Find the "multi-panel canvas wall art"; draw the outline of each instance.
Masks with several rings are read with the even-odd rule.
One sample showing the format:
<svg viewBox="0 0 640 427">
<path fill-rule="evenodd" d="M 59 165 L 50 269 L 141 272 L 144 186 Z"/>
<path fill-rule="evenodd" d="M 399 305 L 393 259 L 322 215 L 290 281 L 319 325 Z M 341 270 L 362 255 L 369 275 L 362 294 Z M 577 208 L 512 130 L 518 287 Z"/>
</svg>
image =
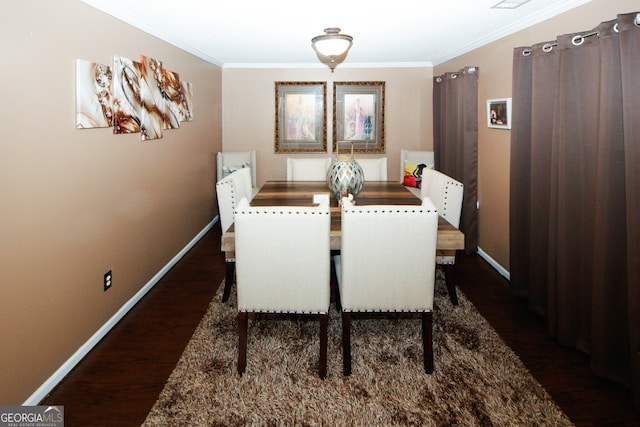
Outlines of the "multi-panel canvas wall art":
<svg viewBox="0 0 640 427">
<path fill-rule="evenodd" d="M 80 129 L 91 128 L 112 127 L 114 134 L 140 133 L 142 141 L 163 138 L 163 130 L 179 128 L 181 122 L 193 120 L 192 102 L 193 87 L 190 82 L 180 81 L 178 73 L 163 68 L 161 61 L 143 56 L 137 61 L 114 55 L 112 67 L 80 59 L 76 59 L 76 127 Z"/>
</svg>

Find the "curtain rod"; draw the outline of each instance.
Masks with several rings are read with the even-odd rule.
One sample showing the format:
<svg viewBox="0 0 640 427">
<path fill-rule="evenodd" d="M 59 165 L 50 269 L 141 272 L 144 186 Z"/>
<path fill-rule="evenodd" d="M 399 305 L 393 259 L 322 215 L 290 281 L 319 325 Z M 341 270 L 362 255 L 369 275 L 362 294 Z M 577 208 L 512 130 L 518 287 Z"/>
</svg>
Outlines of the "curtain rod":
<svg viewBox="0 0 640 427">
<path fill-rule="evenodd" d="M 599 35 L 599 31 L 595 31 L 590 33 L 582 35 L 577 35 L 572 38 L 572 44 L 578 46 L 584 43 L 585 38 Z M 553 50 L 553 47 L 557 46 L 558 42 L 550 42 L 543 45 L 542 50 L 543 52 L 547 53 Z M 528 48 L 523 50 L 522 55 L 524 56 L 528 56 L 532 54 L 532 48 Z M 617 22 L 614 27 L 614 31 L 618 32 L 617 26 Z"/>
<path fill-rule="evenodd" d="M 575 46 L 579 46 L 583 43 L 585 38 L 590 37 L 595 35 L 599 35 L 599 31 L 594 31 L 587 34 L 581 35 L 577 35 L 572 38 L 572 42 Z M 554 46 L 557 46 L 557 42 L 551 42 L 543 45 L 542 50 L 546 53 L 550 52 Z M 522 51 L 522 56 L 528 56 L 532 54 L 532 48 L 527 48 Z M 640 27 L 640 13 L 637 13 L 634 20 L 634 24 Z M 619 32 L 618 27 L 618 22 L 616 22 L 613 27 L 613 30 L 617 33 Z"/>
</svg>

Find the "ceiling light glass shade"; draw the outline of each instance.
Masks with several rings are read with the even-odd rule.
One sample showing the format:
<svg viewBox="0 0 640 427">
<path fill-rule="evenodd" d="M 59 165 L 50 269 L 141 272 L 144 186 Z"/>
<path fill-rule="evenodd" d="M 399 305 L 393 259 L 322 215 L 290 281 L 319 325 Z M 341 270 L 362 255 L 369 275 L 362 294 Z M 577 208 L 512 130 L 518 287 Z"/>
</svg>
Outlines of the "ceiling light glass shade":
<svg viewBox="0 0 640 427">
<path fill-rule="evenodd" d="M 333 27 L 324 29 L 325 34 L 313 38 L 312 42 L 318 52 L 323 55 L 332 58 L 341 55 L 350 47 L 353 39 L 351 36 L 343 34 L 339 34 L 340 30 L 341 29 Z"/>
</svg>

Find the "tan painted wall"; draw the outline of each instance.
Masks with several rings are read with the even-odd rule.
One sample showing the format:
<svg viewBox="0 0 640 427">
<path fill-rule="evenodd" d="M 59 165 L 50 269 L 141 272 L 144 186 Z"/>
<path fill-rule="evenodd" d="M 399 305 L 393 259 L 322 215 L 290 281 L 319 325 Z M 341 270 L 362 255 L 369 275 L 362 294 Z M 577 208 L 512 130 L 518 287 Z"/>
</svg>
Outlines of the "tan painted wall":
<svg viewBox="0 0 640 427">
<path fill-rule="evenodd" d="M 21 404 L 213 219 L 217 211 L 214 196 L 214 156 L 221 148 L 221 69 L 161 41 L 76 0 L 31 0 L 15 2 L 0 15 L 0 37 L 2 49 L 2 85 L 0 159 L 0 390 L 0 405 Z M 181 129 L 165 132 L 164 139 L 142 142 L 139 135 L 113 135 L 110 129 L 75 130 L 75 60 L 79 58 L 110 65 L 114 54 L 137 60 L 141 54 L 156 58 L 194 86 L 194 122 L 184 123 Z M 113 268 L 113 288 L 103 293 L 103 273 Z"/>
<path fill-rule="evenodd" d="M 330 154 L 274 154 L 275 81 L 327 81 L 327 132 L 329 151 L 332 143 L 333 82 L 352 81 L 385 81 L 385 99 L 386 155 L 388 159 L 388 179 L 400 180 L 400 149 L 433 149 L 432 122 L 432 68 L 383 68 L 361 69 L 342 68 L 338 67 L 333 74 L 328 68 L 300 69 L 223 69 L 223 146 L 225 151 L 243 151 L 255 148 L 257 152 L 257 176 L 259 185 L 268 180 L 286 179 L 286 157 L 325 157 Z M 385 155 L 358 155 L 362 157 L 381 157 Z"/>
<path fill-rule="evenodd" d="M 474 65 L 479 67 L 479 197 L 480 203 L 479 246 L 505 269 L 509 270 L 509 185 L 510 163 L 510 131 L 506 130 L 491 129 L 486 126 L 486 99 L 511 97 L 513 48 L 555 39 L 557 35 L 580 31 L 590 30 L 603 21 L 614 19 L 618 13 L 634 12 L 640 10 L 637 0 L 594 0 L 589 3 L 449 61 L 434 67 L 434 75 L 438 75 L 464 67 Z"/>
</svg>

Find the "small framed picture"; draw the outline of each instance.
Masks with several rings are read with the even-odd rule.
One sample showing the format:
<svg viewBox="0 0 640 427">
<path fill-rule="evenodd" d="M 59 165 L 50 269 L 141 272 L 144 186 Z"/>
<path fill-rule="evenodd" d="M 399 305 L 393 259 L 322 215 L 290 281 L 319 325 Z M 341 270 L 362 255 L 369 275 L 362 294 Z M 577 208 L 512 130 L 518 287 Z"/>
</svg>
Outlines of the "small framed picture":
<svg viewBox="0 0 640 427">
<path fill-rule="evenodd" d="M 511 129 L 511 98 L 504 98 L 500 99 L 491 99 L 487 100 L 487 125 L 489 128 L 506 129 Z"/>
<path fill-rule="evenodd" d="M 275 99 L 276 103 L 275 118 L 275 153 L 302 153 L 327 152 L 326 127 L 326 82 L 275 82 Z"/>
</svg>

